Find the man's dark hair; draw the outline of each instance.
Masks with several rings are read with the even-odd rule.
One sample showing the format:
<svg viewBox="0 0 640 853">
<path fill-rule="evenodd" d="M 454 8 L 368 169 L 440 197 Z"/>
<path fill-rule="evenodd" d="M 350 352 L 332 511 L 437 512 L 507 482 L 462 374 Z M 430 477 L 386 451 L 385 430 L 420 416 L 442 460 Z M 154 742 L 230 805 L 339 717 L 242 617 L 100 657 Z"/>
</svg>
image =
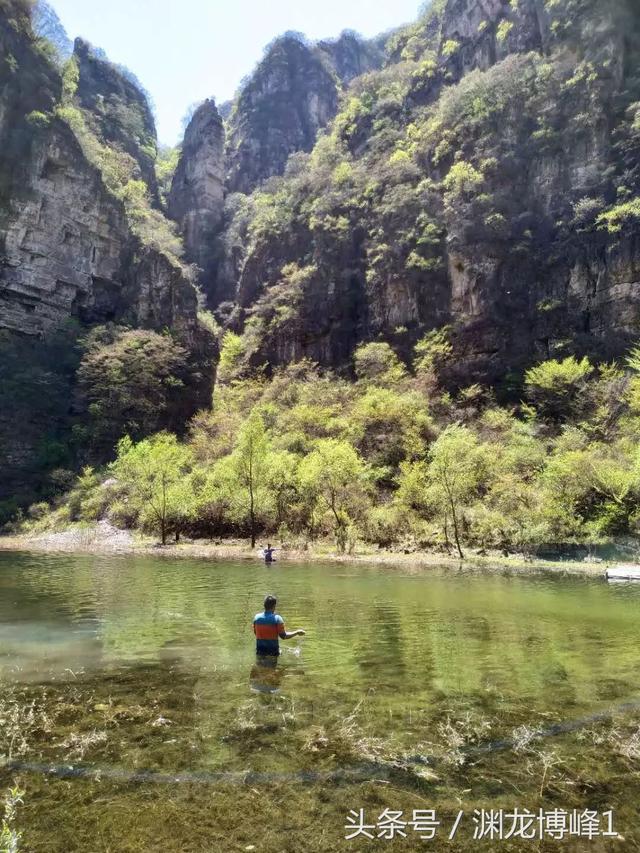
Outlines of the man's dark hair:
<svg viewBox="0 0 640 853">
<path fill-rule="evenodd" d="M 276 606 L 277 602 L 276 597 L 272 595 L 267 595 L 264 601 L 264 607 L 266 611 L 274 610 Z"/>
</svg>

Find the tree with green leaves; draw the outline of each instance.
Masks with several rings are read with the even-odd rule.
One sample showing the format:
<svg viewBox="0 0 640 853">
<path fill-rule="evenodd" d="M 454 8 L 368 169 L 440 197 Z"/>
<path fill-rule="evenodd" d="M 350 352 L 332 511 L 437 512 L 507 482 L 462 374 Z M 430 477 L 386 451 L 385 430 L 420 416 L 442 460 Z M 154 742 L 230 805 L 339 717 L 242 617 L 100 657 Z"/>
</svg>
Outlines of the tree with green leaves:
<svg viewBox="0 0 640 853">
<path fill-rule="evenodd" d="M 354 366 L 357 379 L 364 383 L 389 387 L 395 386 L 406 377 L 406 371 L 400 360 L 389 344 L 382 342 L 373 342 L 359 346 L 354 355 Z"/>
<path fill-rule="evenodd" d="M 640 348 L 636 347 L 630 353 L 627 360 L 627 365 L 631 373 L 628 386 L 625 392 L 624 396 L 634 414 L 640 414 Z"/>
<path fill-rule="evenodd" d="M 269 456 L 267 469 L 267 484 L 274 510 L 274 526 L 277 530 L 281 525 L 288 524 L 295 509 L 299 503 L 300 497 L 299 493 L 298 472 L 299 458 L 293 453 L 286 451 L 273 451 Z"/>
<path fill-rule="evenodd" d="M 235 380 L 239 379 L 245 366 L 246 354 L 246 343 L 243 337 L 230 330 L 225 332 L 220 349 L 220 358 L 217 371 L 217 378 L 218 382 L 224 385 L 228 385 Z"/>
<path fill-rule="evenodd" d="M 334 531 L 339 550 L 344 551 L 346 546 L 348 526 L 358 512 L 358 505 L 364 504 L 368 486 L 368 472 L 365 462 L 348 442 L 330 438 L 319 440 L 316 444 L 314 450 L 301 461 L 299 472 L 299 478 L 302 487 L 313 502 L 320 502 L 329 513 L 333 520 Z"/>
<path fill-rule="evenodd" d="M 193 457 L 189 447 L 179 443 L 175 436 L 167 433 L 161 433 L 135 444 L 127 436 L 118 443 L 118 456 L 109 468 L 138 511 L 142 522 L 154 528 L 159 532 L 162 544 L 166 545 L 168 536 L 171 531 L 178 533 L 185 522 L 190 516 L 194 506 L 194 491 L 190 482 L 190 475 L 193 465 Z"/>
<path fill-rule="evenodd" d="M 561 360 L 548 360 L 526 371 L 525 382 L 527 397 L 543 418 L 558 423 L 577 417 L 585 408 L 585 393 L 588 381 L 593 373 L 593 367 L 586 357 L 579 361 L 573 355 Z"/>
<path fill-rule="evenodd" d="M 451 520 L 456 548 L 461 559 L 464 558 L 461 543 L 461 531 L 464 509 L 476 497 L 484 476 L 486 458 L 476 436 L 466 427 L 459 425 L 452 425 L 445 429 L 431 448 L 429 465 L 427 471 L 427 482 L 431 499 L 440 512 L 444 520 L 445 536 L 448 536 L 448 520 Z"/>
<path fill-rule="evenodd" d="M 624 533 L 629 530 L 631 519 L 638 516 L 640 482 L 637 463 L 638 455 L 637 440 L 624 440 L 607 444 L 589 442 L 587 434 L 575 428 L 569 428 L 547 459 L 541 480 L 544 496 L 544 509 L 548 522 L 550 537 L 553 541 L 579 541 L 586 537 L 595 542 L 604 536 Z"/>
<path fill-rule="evenodd" d="M 244 493 L 251 540 L 251 548 L 255 548 L 257 532 L 257 515 L 260 495 L 266 485 L 269 474 L 269 455 L 270 447 L 263 418 L 258 412 L 254 410 L 241 428 L 232 456 L 232 466 L 237 478 L 237 484 Z"/>
<path fill-rule="evenodd" d="M 146 330 L 133 330 L 110 326 L 95 328 L 85 339 L 85 350 L 78 372 L 78 395 L 81 408 L 87 412 L 88 428 L 93 456 L 99 461 L 108 458 L 119 439 L 126 435 L 137 441 L 154 432 L 164 429 L 175 429 L 183 418 L 189 370 L 187 352 L 170 336 Z"/>
<path fill-rule="evenodd" d="M 424 335 L 414 347 L 414 368 L 417 374 L 430 374 L 451 359 L 454 351 L 449 339 L 450 330 L 448 326 L 443 328 L 431 331 Z"/>
</svg>

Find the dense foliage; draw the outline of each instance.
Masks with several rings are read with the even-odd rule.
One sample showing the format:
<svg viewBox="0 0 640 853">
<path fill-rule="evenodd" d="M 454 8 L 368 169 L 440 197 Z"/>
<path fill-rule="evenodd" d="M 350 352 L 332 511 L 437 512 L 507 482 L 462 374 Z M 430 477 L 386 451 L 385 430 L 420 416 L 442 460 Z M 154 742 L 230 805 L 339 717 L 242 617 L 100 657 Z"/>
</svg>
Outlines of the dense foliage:
<svg viewBox="0 0 640 853">
<path fill-rule="evenodd" d="M 595 543 L 635 533 L 640 519 L 640 355 L 633 350 L 624 364 L 610 359 L 633 341 L 633 317 L 616 337 L 592 331 L 589 304 L 572 315 L 572 275 L 595 281 L 612 254 L 630 243 L 640 220 L 640 42 L 636 19 L 624 19 L 631 2 L 547 0 L 540 20 L 526 18 L 531 4 L 511 2 L 464 35 L 447 30 L 444 1 L 434 0 L 416 23 L 389 36 L 383 66 L 335 89 L 338 115 L 321 131 L 312 151 L 288 156 L 284 174 L 227 195 L 223 225 L 216 242 L 220 291 L 235 300 L 214 306 L 225 333 L 213 407 L 195 417 L 185 440 L 181 402 L 188 378 L 187 352 L 170 335 L 102 327 L 74 342 L 70 364 L 38 364 L 34 374 L 22 379 L 19 349 L 9 355 L 0 394 L 33 394 L 52 377 L 39 405 L 52 415 L 43 468 L 53 485 L 31 511 L 35 525 L 104 519 L 159 535 L 276 537 L 299 544 L 330 536 L 342 551 L 361 541 L 396 548 L 442 547 L 462 555 L 470 548 L 528 551 L 547 544 Z M 182 242 L 161 211 L 180 152 L 157 149 L 148 104 L 136 89 L 88 46 L 80 47 L 61 71 L 62 91 L 51 111 L 34 110 L 25 117 L 34 134 L 54 121 L 70 127 L 110 193 L 122 202 L 135 235 L 181 263 Z M 492 371 L 478 369 L 495 354 L 482 336 L 464 340 L 464 327 L 480 315 L 498 340 Z M 100 107 L 88 106 L 81 73 L 97 75 L 108 96 Z M 89 464 L 65 499 L 59 496 L 79 464 Z M 238 109 L 251 100 L 248 85 L 230 120 L 232 128 L 242 124 Z M 452 308 L 456 280 L 471 304 Z M 74 412 L 61 413 L 66 393 Z M 478 376 L 491 379 L 491 388 L 474 382 Z M 518 334 L 534 322 L 535 336 Z"/>
<path fill-rule="evenodd" d="M 2 451 L 2 489 L 0 495 L 0 524 L 4 523 L 26 502 L 33 501 L 36 496 L 49 498 L 68 487 L 73 478 L 71 471 L 73 454 L 71 430 L 68 415 L 74 380 L 80 357 L 77 328 L 70 325 L 47 337 L 37 348 L 28 338 L 14 336 L 5 331 L 0 331 L 0 447 Z M 36 451 L 32 457 L 25 459 L 15 440 L 15 423 L 20 423 L 20 438 L 31 437 Z M 40 482 L 40 491 L 34 490 L 33 483 Z"/>
<path fill-rule="evenodd" d="M 0 304 L 0 485 L 0 525 L 32 505 L 49 501 L 70 487 L 83 463 L 101 464 L 114 457 L 117 441 L 127 434 L 137 441 L 165 427 L 180 432 L 194 412 L 209 401 L 217 349 L 211 333 L 196 322 L 197 292 L 192 288 L 193 272 L 181 265 L 182 243 L 175 226 L 163 215 L 160 200 L 172 173 L 171 155 L 158 155 L 153 117 L 146 95 L 127 71 L 109 62 L 103 53 L 78 40 L 71 55 L 64 45 L 57 18 L 47 4 L 20 0 L 1 0 L 0 5 L 0 76 L 3 155 L 0 159 L 0 244 L 4 260 Z M 109 320 L 154 326 L 154 331 L 96 327 L 92 324 Z M 145 288 L 146 307 L 139 300 L 140 288 Z M 86 189 L 97 204 L 86 205 Z M 50 42 L 58 31 L 57 51 Z"/>
<path fill-rule="evenodd" d="M 143 243 L 167 255 L 175 264 L 179 264 L 183 249 L 176 227 L 164 216 L 155 203 L 155 196 L 157 192 L 155 166 L 158 156 L 156 148 L 155 132 L 144 95 L 126 80 L 136 100 L 113 96 L 108 102 L 100 101 L 101 108 L 98 113 L 84 105 L 78 93 L 81 77 L 78 57 L 74 54 L 63 67 L 63 92 L 60 104 L 56 107 L 55 116 L 66 123 L 76 136 L 87 159 L 99 169 L 106 189 L 123 203 L 130 228 Z M 87 53 L 93 66 L 123 82 L 117 69 L 109 63 L 94 57 L 87 45 Z M 163 179 L 164 157 L 160 161 L 159 170 Z"/>
<path fill-rule="evenodd" d="M 0 492 L 0 524 L 5 523 L 23 507 L 59 497 L 73 482 L 79 467 L 86 463 L 103 464 L 114 456 L 116 445 L 125 435 L 136 441 L 164 429 L 183 432 L 185 423 L 193 412 L 192 393 L 197 374 L 191 355 L 170 335 L 112 325 L 95 327 L 88 333 L 72 322 L 34 345 L 31 340 L 0 331 L 0 443 L 2 447 L 2 488 Z M 23 444 L 25 440 L 35 448 L 34 454 L 25 454 Z M 22 424 L 19 433 L 15 431 L 15 422 Z"/>
<path fill-rule="evenodd" d="M 222 374 L 212 409 L 194 418 L 187 441 L 180 443 L 167 431 L 135 445 L 129 438 L 120 443 L 116 461 L 101 472 L 87 469 L 69 496 L 41 525 L 71 520 L 89 522 L 105 516 L 115 523 L 144 529 L 166 540 L 171 533 L 206 537 L 267 535 L 298 545 L 329 536 L 340 550 L 351 549 L 360 541 L 406 550 L 436 547 L 466 554 L 468 548 L 528 552 L 546 544 L 597 543 L 636 533 L 640 522 L 640 352 L 632 353 L 626 365 L 595 364 L 570 358 L 542 363 L 527 371 L 520 405 L 498 406 L 490 389 L 475 385 L 452 396 L 441 387 L 440 375 L 454 354 L 442 333 L 421 340 L 411 369 L 402 364 L 388 345 L 376 342 L 362 346 L 356 354 L 357 380 L 352 383 L 305 362 L 283 368 L 268 380 L 261 371 L 239 375 L 237 337 L 230 333 L 222 350 Z"/>
<path fill-rule="evenodd" d="M 119 439 L 126 435 L 137 440 L 165 427 L 179 428 L 180 397 L 188 389 L 189 367 L 187 353 L 169 334 L 163 335 L 150 331 L 108 327 L 98 327 L 84 339 L 84 352 L 77 374 L 77 393 L 80 411 L 87 413 L 82 429 L 85 444 L 90 450 L 91 456 L 100 460 L 109 456 Z"/>
</svg>

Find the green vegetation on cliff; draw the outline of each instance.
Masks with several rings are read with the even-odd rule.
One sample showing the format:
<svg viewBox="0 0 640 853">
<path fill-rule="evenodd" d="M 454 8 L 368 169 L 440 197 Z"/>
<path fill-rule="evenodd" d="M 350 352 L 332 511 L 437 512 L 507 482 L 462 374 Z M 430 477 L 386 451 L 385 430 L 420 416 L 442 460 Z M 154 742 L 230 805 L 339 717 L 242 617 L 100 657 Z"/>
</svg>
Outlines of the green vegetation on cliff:
<svg viewBox="0 0 640 853">
<path fill-rule="evenodd" d="M 33 4 L 19 0 L 1 0 L 0 11 L 0 255 L 0 523 L 31 504 L 51 499 L 70 486 L 83 463 L 101 464 L 113 457 L 117 441 L 127 433 L 136 440 L 165 427 L 181 433 L 190 417 L 210 400 L 217 349 L 212 333 L 198 323 L 198 295 L 191 270 L 181 263 L 182 243 L 175 226 L 161 213 L 155 169 L 157 157 L 154 120 L 145 94 L 126 71 L 80 40 L 67 60 L 34 31 Z M 125 371 L 139 383 L 125 392 L 119 384 Z M 101 362 L 93 361 L 93 342 L 100 340 Z"/>
<path fill-rule="evenodd" d="M 618 358 L 635 342 L 640 312 L 636 292 L 629 287 L 637 254 L 640 134 L 639 19 L 628 0 L 595 4 L 592 0 L 482 5 L 433 2 L 418 22 L 388 38 L 386 67 L 360 75 L 344 92 L 337 117 L 322 131 L 312 152 L 291 155 L 284 174 L 262 183 L 251 195 L 228 196 L 225 228 L 219 239 L 220 269 L 216 294 L 235 292 L 240 310 L 231 318 L 234 330 L 244 334 L 256 360 L 279 364 L 306 357 L 332 368 L 349 363 L 358 344 L 383 336 L 407 357 L 426 330 L 449 323 L 459 360 L 451 369 L 458 382 L 499 380 L 510 370 L 524 370 L 532 361 L 587 354 L 598 360 Z M 285 322 L 277 322 L 284 291 L 294 290 Z M 306 271 L 292 289 L 291 269 Z M 222 322 L 229 316 L 226 303 L 218 313 Z"/>
<path fill-rule="evenodd" d="M 240 93 L 228 120 L 225 164 L 220 119 L 192 128 L 199 144 L 159 153 L 147 98 L 126 76 L 81 41 L 60 74 L 43 44 L 27 33 L 35 70 L 49 69 L 51 94 L 31 99 L 10 145 L 46 136 L 54 126 L 76 139 L 124 221 L 124 240 L 136 236 L 123 264 L 136 269 L 138 249 L 150 246 L 169 259 L 170 273 L 149 263 L 139 280 L 112 287 L 113 269 L 91 277 L 98 308 L 69 298 L 69 312 L 99 327 L 80 329 L 56 380 L 74 402 L 51 420 L 51 445 L 67 444 L 66 458 L 47 452 L 28 474 L 50 480 L 33 494 L 55 506 L 54 517 L 37 505 L 38 525 L 108 516 L 120 524 L 158 529 L 158 514 L 149 503 L 156 487 L 140 488 L 141 465 L 149 465 L 150 483 L 175 449 L 188 490 L 166 492 L 167 508 L 178 495 L 184 506 L 162 514 L 162 533 L 215 536 L 267 534 L 297 540 L 331 535 L 342 550 L 360 538 L 387 546 L 528 549 L 547 543 L 595 542 L 633 533 L 637 525 L 638 341 L 640 310 L 637 286 L 640 179 L 640 31 L 631 0 L 438 2 L 430 3 L 417 22 L 367 46 L 352 35 L 314 46 L 292 33 L 274 43 Z M 204 188 L 180 211 L 191 260 L 204 257 L 212 266 L 203 280 L 224 345 L 213 405 L 194 416 L 194 374 L 207 372 L 206 353 L 194 354 L 190 316 L 181 331 L 164 329 L 185 319 L 173 307 L 182 297 L 170 270 L 182 275 L 182 240 L 162 212 L 177 167 Z M 132 330 L 126 303 L 133 290 L 144 303 L 149 331 Z M 23 397 L 33 397 L 49 367 L 44 360 L 25 381 Z M 1 71 L 10 83 L 25 63 L 16 46 Z M 62 495 L 81 465 L 89 465 L 66 501 Z M 49 408 L 45 394 L 34 408 L 41 422 Z M 8 26 L 6 44 L 20 41 Z M 150 291 L 163 274 L 163 292 Z"/>
<path fill-rule="evenodd" d="M 62 72 L 63 92 L 60 104 L 56 107 L 55 115 L 69 126 L 78 140 L 87 159 L 99 169 L 106 189 L 124 204 L 129 226 L 143 244 L 163 253 L 176 265 L 180 265 L 183 247 L 174 224 L 165 217 L 156 204 L 158 189 L 156 171 L 158 156 L 154 123 L 145 95 L 112 64 L 96 56 L 91 46 L 78 40 L 74 54 L 65 64 Z M 159 171 L 161 176 L 165 160 L 159 160 Z M 109 93 L 106 98 L 101 89 Z"/>
<path fill-rule="evenodd" d="M 73 483 L 79 468 L 88 463 L 101 465 L 113 457 L 117 443 L 127 435 L 137 442 L 159 430 L 170 429 L 181 433 L 194 410 L 193 401 L 201 377 L 192 355 L 170 334 L 111 325 L 94 327 L 88 333 L 77 324 L 70 322 L 35 346 L 29 339 L 0 331 L 0 436 L 5 454 L 2 464 L 2 499 L 0 503 L 0 525 L 8 521 L 22 507 L 58 499 Z M 19 440 L 33 451 L 19 455 Z M 19 437 L 14 434 L 17 421 L 21 424 Z"/>
</svg>

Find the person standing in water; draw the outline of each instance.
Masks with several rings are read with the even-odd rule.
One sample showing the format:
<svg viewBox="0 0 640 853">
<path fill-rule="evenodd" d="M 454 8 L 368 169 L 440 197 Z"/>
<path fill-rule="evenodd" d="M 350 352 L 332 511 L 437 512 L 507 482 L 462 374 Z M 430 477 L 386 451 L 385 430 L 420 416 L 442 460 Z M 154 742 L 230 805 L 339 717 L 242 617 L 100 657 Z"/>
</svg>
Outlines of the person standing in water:
<svg viewBox="0 0 640 853">
<path fill-rule="evenodd" d="M 275 596 L 267 595 L 264 601 L 264 611 L 255 615 L 253 622 L 253 628 L 256 639 L 256 652 L 259 657 L 266 656 L 278 657 L 280 653 L 279 640 L 286 640 L 305 635 L 305 631 L 301 629 L 287 633 L 283 617 L 275 613 L 277 601 Z"/>
<path fill-rule="evenodd" d="M 277 549 L 272 547 L 270 543 L 268 543 L 267 548 L 263 549 L 263 553 L 266 565 L 267 564 L 273 563 L 275 560 L 274 554 Z"/>
</svg>

